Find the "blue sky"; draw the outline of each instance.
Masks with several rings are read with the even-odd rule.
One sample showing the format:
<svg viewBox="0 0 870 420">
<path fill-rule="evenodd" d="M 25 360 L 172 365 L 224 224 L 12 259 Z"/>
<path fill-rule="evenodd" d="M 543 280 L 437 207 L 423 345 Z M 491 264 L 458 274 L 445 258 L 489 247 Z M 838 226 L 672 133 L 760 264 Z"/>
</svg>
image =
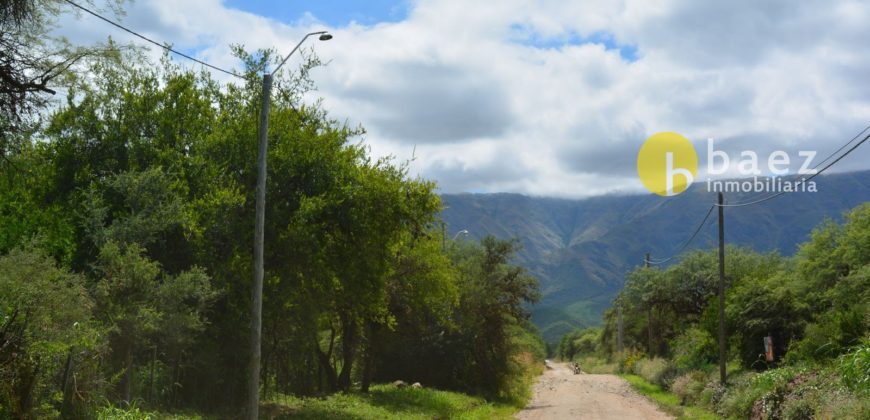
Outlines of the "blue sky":
<svg viewBox="0 0 870 420">
<path fill-rule="evenodd" d="M 311 1 L 293 0 L 285 1 L 263 0 L 230 0 L 223 2 L 226 6 L 279 20 L 287 24 L 293 24 L 305 18 L 305 14 L 310 14 L 320 21 L 332 27 L 343 27 L 353 22 L 367 25 L 371 25 L 382 22 L 393 22 L 400 21 L 407 17 L 410 6 L 409 0 L 366 0 L 362 1 L 344 0 L 321 0 Z"/>
<path fill-rule="evenodd" d="M 632 62 L 638 60 L 638 51 L 637 46 L 628 44 L 620 43 L 612 33 L 605 31 L 596 31 L 587 36 L 583 36 L 576 31 L 570 31 L 565 34 L 557 36 L 545 37 L 521 24 L 513 24 L 510 29 L 517 35 L 511 39 L 522 45 L 545 49 L 556 49 L 563 48 L 567 46 L 589 44 L 596 44 L 604 46 L 606 50 L 617 51 L 622 58 L 627 61 Z"/>
<path fill-rule="evenodd" d="M 353 23 L 370 26 L 380 23 L 398 22 L 406 19 L 413 5 L 410 0 L 330 0 L 308 1 L 293 0 L 289 1 L 259 0 L 225 0 L 224 6 L 268 17 L 290 25 L 306 21 L 310 16 L 330 27 L 345 27 Z M 544 37 L 522 24 L 513 24 L 510 29 L 518 35 L 511 39 L 519 44 L 544 49 L 557 49 L 572 45 L 597 44 L 604 46 L 608 50 L 618 51 L 621 57 L 627 61 L 637 61 L 638 46 L 620 43 L 612 33 L 605 31 L 595 31 L 586 37 L 573 30 L 559 36 Z"/>
</svg>

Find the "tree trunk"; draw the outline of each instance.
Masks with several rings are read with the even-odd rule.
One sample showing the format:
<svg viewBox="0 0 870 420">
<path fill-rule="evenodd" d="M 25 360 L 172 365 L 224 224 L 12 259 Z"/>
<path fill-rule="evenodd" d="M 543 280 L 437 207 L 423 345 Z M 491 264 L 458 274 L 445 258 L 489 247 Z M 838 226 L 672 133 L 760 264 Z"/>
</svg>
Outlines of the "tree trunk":
<svg viewBox="0 0 870 420">
<path fill-rule="evenodd" d="M 366 339 L 366 345 L 361 387 L 362 392 L 368 392 L 372 380 L 374 368 L 375 348 L 377 341 L 376 335 L 378 331 L 378 325 L 375 323 L 369 323 Z"/>
<path fill-rule="evenodd" d="M 320 349 L 316 334 L 314 339 L 316 351 L 320 367 L 326 372 L 328 391 L 333 392 L 337 390 L 338 384 L 337 374 L 334 366 L 331 361 L 333 353 L 336 334 L 335 330 L 330 322 L 330 338 L 328 351 L 324 352 Z"/>
<path fill-rule="evenodd" d="M 64 367 L 64 371 L 61 384 L 62 396 L 62 402 L 60 412 L 61 418 L 68 418 L 70 415 L 69 409 L 71 402 L 71 394 L 69 384 L 70 375 L 73 365 L 73 348 L 68 349 L 66 361 Z"/>
<path fill-rule="evenodd" d="M 17 409 L 13 406 L 11 411 L 15 417 L 24 419 L 31 418 L 34 400 L 33 395 L 33 390 L 36 384 L 39 371 L 39 366 L 38 361 L 34 364 L 26 362 L 18 369 L 18 373 L 19 379 L 13 387 L 13 398 L 17 399 Z"/>
<path fill-rule="evenodd" d="M 157 354 L 157 348 L 155 345 L 152 350 L 152 359 L 150 369 L 149 380 L 148 393 L 149 397 L 149 401 L 152 405 L 156 405 L 155 393 L 154 390 L 155 370 Z"/>
<path fill-rule="evenodd" d="M 353 363 L 358 341 L 358 327 L 348 314 L 341 314 L 339 317 L 342 329 L 342 347 L 341 351 L 342 361 L 342 367 L 338 379 L 338 388 L 342 391 L 348 392 L 351 387 L 351 374 Z"/>
<path fill-rule="evenodd" d="M 335 392 L 338 388 L 338 380 L 335 368 L 333 366 L 330 361 L 330 355 L 324 352 L 318 347 L 316 350 L 319 362 L 321 367 L 326 374 L 326 379 L 329 392 Z"/>
<path fill-rule="evenodd" d="M 128 406 L 132 400 L 131 396 L 132 392 L 133 372 L 133 344 L 131 339 L 131 341 L 125 350 L 124 358 L 125 372 L 121 383 L 122 399 Z"/>
</svg>

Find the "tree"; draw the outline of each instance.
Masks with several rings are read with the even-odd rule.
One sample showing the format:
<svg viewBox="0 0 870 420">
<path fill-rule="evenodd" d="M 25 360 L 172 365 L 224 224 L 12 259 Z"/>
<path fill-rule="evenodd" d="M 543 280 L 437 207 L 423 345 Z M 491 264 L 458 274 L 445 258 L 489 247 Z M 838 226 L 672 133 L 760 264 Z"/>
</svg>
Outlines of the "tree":
<svg viewBox="0 0 870 420">
<path fill-rule="evenodd" d="M 63 368 L 62 362 L 74 346 L 90 347 L 93 339 L 93 329 L 90 321 L 92 302 L 85 289 L 82 277 L 57 267 L 54 261 L 39 249 L 30 246 L 12 250 L 8 255 L 0 256 L 0 417 L 30 418 L 56 415 L 61 402 L 53 397 L 57 391 L 52 380 Z"/>
<path fill-rule="evenodd" d="M 450 371 L 439 357 L 452 351 L 445 333 L 455 330 L 456 326 L 452 319 L 459 301 L 458 273 L 448 256 L 444 254 L 442 238 L 433 229 L 424 234 L 417 236 L 406 233 L 394 260 L 386 282 L 388 314 L 385 323 L 371 323 L 367 334 L 365 346 L 366 352 L 363 363 L 362 388 L 366 389 L 367 382 L 374 380 L 387 382 L 399 379 L 422 381 L 430 385 L 450 386 L 451 382 L 439 374 Z"/>
<path fill-rule="evenodd" d="M 792 274 L 789 286 L 796 296 L 801 296 L 808 310 L 803 318 L 808 324 L 796 344 L 789 348 L 788 358 L 792 360 L 818 360 L 829 359 L 846 352 L 861 341 L 870 329 L 870 319 L 866 315 L 870 309 L 870 296 L 868 292 L 870 267 L 870 205 L 864 204 L 847 213 L 845 223 L 840 226 L 828 220 L 812 232 L 810 241 L 802 245 L 797 256 L 796 271 Z"/>
<path fill-rule="evenodd" d="M 501 240 L 488 236 L 481 240 L 481 247 L 477 249 L 468 249 L 458 254 L 456 262 L 460 271 L 460 305 L 457 316 L 458 329 L 466 342 L 466 373 L 464 381 L 469 389 L 495 398 L 502 397 L 511 379 L 512 359 L 515 355 L 511 342 L 511 327 L 522 324 L 529 316 L 525 304 L 536 302 L 539 297 L 536 279 L 526 273 L 525 269 L 510 263 L 519 242 Z"/>
<path fill-rule="evenodd" d="M 134 359 L 137 349 L 160 343 L 176 348 L 190 342 L 190 336 L 204 328 L 203 313 L 213 296 L 207 275 L 200 269 L 194 268 L 177 276 L 169 276 L 161 272 L 160 265 L 143 256 L 143 249 L 134 243 L 121 246 L 109 240 L 101 249 L 98 266 L 100 278 L 93 287 L 96 304 L 95 315 L 108 326 L 111 332 L 110 341 L 114 371 L 123 373 L 118 389 L 119 398 L 126 402 L 132 401 L 132 390 Z"/>
<path fill-rule="evenodd" d="M 12 140 L 22 132 L 33 128 L 35 113 L 45 108 L 48 102 L 47 95 L 54 95 L 56 84 L 68 85 L 72 76 L 71 68 L 82 60 L 105 53 L 106 49 L 98 46 L 90 48 L 74 47 L 64 40 L 50 37 L 51 25 L 61 10 L 62 0 L 10 0 L 0 3 L 0 158 L 6 158 L 8 153 L 17 151 L 17 145 Z M 116 13 L 120 13 L 120 0 L 109 5 Z"/>
</svg>

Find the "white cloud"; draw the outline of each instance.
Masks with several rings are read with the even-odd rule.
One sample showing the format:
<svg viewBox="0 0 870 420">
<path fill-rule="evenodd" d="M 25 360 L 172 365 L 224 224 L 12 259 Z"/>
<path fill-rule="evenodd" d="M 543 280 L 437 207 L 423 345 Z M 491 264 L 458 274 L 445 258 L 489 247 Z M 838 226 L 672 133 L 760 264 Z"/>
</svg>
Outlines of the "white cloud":
<svg viewBox="0 0 870 420">
<path fill-rule="evenodd" d="M 330 28 L 336 39 L 314 46 L 321 57 L 332 64 L 313 73 L 326 108 L 336 117 L 365 125 L 372 153 L 408 159 L 414 154 L 413 170 L 440 183 L 442 191 L 509 191 L 538 195 L 583 196 L 642 188 L 634 173 L 635 152 L 647 136 L 659 131 L 677 131 L 698 142 L 713 136 L 729 151 L 739 156 L 740 147 L 791 151 L 814 149 L 823 157 L 865 125 L 870 114 L 870 88 L 865 79 L 870 72 L 870 26 L 870 5 L 860 1 L 716 1 L 537 1 L 469 2 L 457 0 L 416 1 L 405 21 Z M 286 52 L 309 30 L 325 29 L 312 15 L 289 24 L 225 7 L 218 0 L 158 1 L 130 3 L 125 23 L 159 40 L 172 41 L 181 48 L 197 51 L 201 58 L 229 68 L 236 64 L 227 45 L 239 42 L 251 49 L 273 47 Z M 129 37 L 96 20 L 63 18 L 60 31 L 74 40 L 92 43 L 108 34 L 123 41 Z M 615 44 L 635 46 L 638 60 L 626 61 L 615 47 L 598 44 L 567 44 L 545 48 L 517 40 L 517 27 L 539 40 L 564 41 L 607 33 Z M 868 152 L 842 162 L 842 169 L 864 169 Z"/>
</svg>

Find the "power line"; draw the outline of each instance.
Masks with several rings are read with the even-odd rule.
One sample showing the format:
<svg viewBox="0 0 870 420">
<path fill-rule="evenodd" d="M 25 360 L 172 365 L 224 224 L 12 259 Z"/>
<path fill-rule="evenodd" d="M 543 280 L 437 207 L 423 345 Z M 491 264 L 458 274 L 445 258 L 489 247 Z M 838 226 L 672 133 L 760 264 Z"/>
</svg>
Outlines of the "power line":
<svg viewBox="0 0 870 420">
<path fill-rule="evenodd" d="M 757 204 L 771 200 L 792 191 L 783 191 L 761 199 L 743 203 L 727 204 L 721 204 L 715 203 L 711 205 L 704 218 L 687 241 L 680 246 L 674 254 L 667 258 L 648 262 L 652 265 L 659 265 L 669 261 L 679 256 L 682 251 L 692 242 L 703 227 L 715 207 L 742 207 Z M 810 176 L 799 181 L 797 185 L 808 182 L 828 169 L 859 147 L 870 138 L 870 134 L 867 135 L 841 155 L 820 169 L 818 169 L 822 164 L 830 159 L 851 144 L 862 135 L 870 129 L 869 125 L 851 139 L 820 162 L 814 169 L 816 172 Z"/>
<path fill-rule="evenodd" d="M 183 57 L 212 69 L 240 78 L 244 78 L 244 77 L 232 71 L 226 70 L 178 51 L 168 46 L 168 44 L 162 44 L 123 26 L 120 24 L 102 16 L 70 0 L 63 0 L 67 3 L 95 17 L 120 29 L 161 48 Z"/>
<path fill-rule="evenodd" d="M 653 261 L 648 262 L 653 265 L 657 265 L 662 264 L 671 260 L 677 257 L 695 238 L 702 229 L 709 218 L 715 205 L 711 205 L 708 210 L 705 216 L 701 222 L 697 227 L 693 233 L 685 243 L 674 252 L 674 254 L 667 258 L 659 260 Z"/>
<path fill-rule="evenodd" d="M 870 124 L 857 134 L 846 143 L 839 148 L 833 152 L 828 156 L 817 164 L 816 167 L 820 166 L 825 162 L 844 149 L 851 143 L 857 139 L 867 131 L 870 130 Z"/>
<path fill-rule="evenodd" d="M 813 174 L 805 179 L 801 179 L 795 186 L 803 184 L 811 180 L 844 158 L 870 138 L 870 133 L 856 144 L 823 168 L 818 170 Z M 742 207 L 757 204 L 768 201 L 793 191 L 782 191 L 773 195 L 760 199 L 744 203 L 726 204 L 720 205 L 723 207 Z M 843 149 L 847 145 L 853 141 L 857 136 L 841 147 L 838 151 Z M 857 135 L 859 136 L 870 128 L 870 126 Z M 818 164 L 814 170 L 816 170 L 819 166 Z M 718 204 L 714 204 L 714 206 L 721 206 Z M 824 160 L 830 159 L 830 155 L 829 157 Z"/>
</svg>

